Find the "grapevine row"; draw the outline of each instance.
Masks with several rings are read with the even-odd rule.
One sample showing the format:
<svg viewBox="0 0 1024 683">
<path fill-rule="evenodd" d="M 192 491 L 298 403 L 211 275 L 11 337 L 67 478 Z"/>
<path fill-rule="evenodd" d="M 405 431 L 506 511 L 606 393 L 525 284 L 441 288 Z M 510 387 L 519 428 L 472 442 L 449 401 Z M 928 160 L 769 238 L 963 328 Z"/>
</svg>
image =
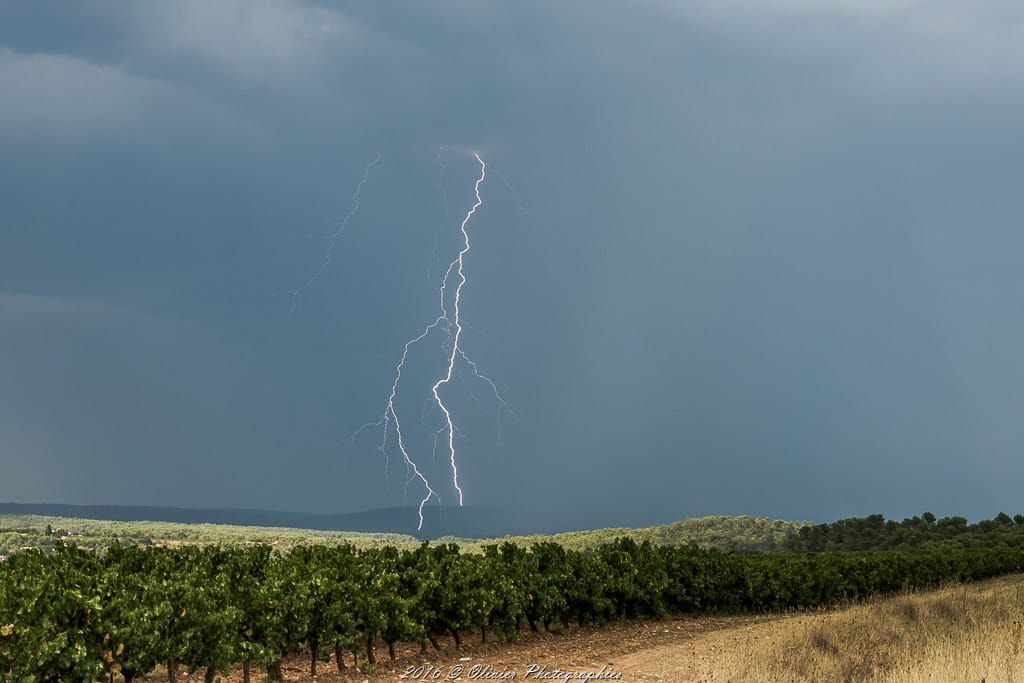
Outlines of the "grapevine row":
<svg viewBox="0 0 1024 683">
<path fill-rule="evenodd" d="M 304 546 L 279 555 L 266 546 L 159 548 L 115 545 L 102 554 L 62 545 L 49 554 L 37 551 L 16 554 L 0 564 L 0 682 L 93 681 L 120 675 L 127 682 L 165 665 L 173 682 L 179 667 L 205 668 L 208 682 L 233 663 L 256 664 L 279 680 L 281 659 L 304 652 L 310 657 L 312 671 L 331 654 L 342 668 L 347 653 L 364 652 L 366 665 L 376 663 L 375 646 L 386 645 L 393 657 L 396 642 L 418 642 L 424 650 L 450 635 L 458 645 L 469 630 L 514 640 L 521 629 L 561 631 L 569 625 L 639 616 L 660 618 L 672 613 L 765 611 L 833 605 L 903 588 L 932 586 L 947 580 L 972 580 L 1024 570 L 1024 549 L 1002 547 L 956 550 L 744 556 L 694 546 L 669 547 L 620 539 L 589 552 L 577 552 L 548 541 L 526 549 L 507 543 L 485 547 L 483 554 L 462 553 L 456 545 L 424 545 L 415 550 Z"/>
</svg>

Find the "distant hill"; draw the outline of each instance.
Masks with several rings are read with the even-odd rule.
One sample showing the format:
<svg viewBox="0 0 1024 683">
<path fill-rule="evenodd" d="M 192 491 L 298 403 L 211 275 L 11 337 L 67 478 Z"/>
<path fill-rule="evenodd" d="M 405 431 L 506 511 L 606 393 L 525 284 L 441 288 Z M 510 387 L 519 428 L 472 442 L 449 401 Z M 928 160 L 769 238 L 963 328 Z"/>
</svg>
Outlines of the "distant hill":
<svg viewBox="0 0 1024 683">
<path fill-rule="evenodd" d="M 786 540 L 796 535 L 810 522 L 793 522 L 745 516 L 692 518 L 662 525 L 643 528 L 611 528 L 571 531 L 555 528 L 536 528 L 513 511 L 483 507 L 451 507 L 429 506 L 424 509 L 423 530 L 417 530 L 418 515 L 415 507 L 386 508 L 354 513 L 328 515 L 247 509 L 194 509 L 167 507 L 0 503 L 0 515 L 28 515 L 119 522 L 147 522 L 187 524 L 212 524 L 245 527 L 277 528 L 401 535 L 409 539 L 452 541 L 472 545 L 473 541 L 508 540 L 524 545 L 544 541 L 554 541 L 571 548 L 589 549 L 620 536 L 667 545 L 694 543 L 742 552 L 766 552 L 786 549 Z"/>
<path fill-rule="evenodd" d="M 429 506 L 424 509 L 424 522 L 422 530 L 417 531 L 418 515 L 416 507 L 397 507 L 342 514 L 315 514 L 249 509 L 197 509 L 165 507 L 0 503 L 0 514 L 56 516 L 60 517 L 129 522 L 148 521 L 193 524 L 207 523 L 250 526 L 302 528 L 317 530 L 407 534 L 425 540 L 448 536 L 467 538 L 495 538 L 507 535 L 535 534 L 566 530 L 557 528 L 542 528 L 525 522 L 515 511 L 484 507 L 451 507 Z"/>
<path fill-rule="evenodd" d="M 795 522 L 745 516 L 732 517 L 720 516 L 710 516 L 699 518 L 690 518 L 668 524 L 635 529 L 623 528 L 607 528 L 598 530 L 566 532 L 550 535 L 531 535 L 506 538 L 507 540 L 526 545 L 536 542 L 553 541 L 566 547 L 581 550 L 591 549 L 620 537 L 629 537 L 639 542 L 647 541 L 661 545 L 683 545 L 692 543 L 745 553 L 772 552 L 786 550 L 788 540 L 799 534 L 800 529 L 811 526 L 809 522 Z"/>
<path fill-rule="evenodd" d="M 105 547 L 115 541 L 140 544 L 223 543 L 229 544 L 258 542 L 289 547 L 299 543 L 351 543 L 361 547 L 383 545 L 414 546 L 423 540 L 458 543 L 468 551 L 478 551 L 483 544 L 506 540 L 526 547 L 539 542 L 556 542 L 570 549 L 587 550 L 621 537 L 663 545 L 680 545 L 689 543 L 748 553 L 786 551 L 810 524 L 744 516 L 691 518 L 663 525 L 641 528 L 610 528 L 549 534 L 516 534 L 495 532 L 515 528 L 515 517 L 505 511 L 486 508 L 424 508 L 424 534 L 415 530 L 418 518 L 416 508 L 394 508 L 340 515 L 314 515 L 254 510 L 204 510 L 135 506 L 90 506 L 0 503 L 0 555 L 29 547 L 46 547 L 62 537 L 85 547 Z"/>
<path fill-rule="evenodd" d="M 242 509 L 196 509 L 169 507 L 102 505 L 89 505 L 0 503 L 0 514 L 37 515 L 115 521 L 159 521 L 191 524 L 206 523 L 258 526 L 300 526 L 294 523 L 304 515 L 292 513 Z"/>
</svg>

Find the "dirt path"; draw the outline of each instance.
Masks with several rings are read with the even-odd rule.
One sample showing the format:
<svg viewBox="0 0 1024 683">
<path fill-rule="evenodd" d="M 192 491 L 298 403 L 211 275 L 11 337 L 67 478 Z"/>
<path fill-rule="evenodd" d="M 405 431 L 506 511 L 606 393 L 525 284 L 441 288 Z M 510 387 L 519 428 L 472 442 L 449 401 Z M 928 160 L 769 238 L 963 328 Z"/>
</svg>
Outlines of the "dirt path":
<svg viewBox="0 0 1024 683">
<path fill-rule="evenodd" d="M 715 644 L 723 635 L 786 618 L 777 615 L 729 617 L 703 615 L 676 617 L 666 621 L 624 620 L 603 628 L 595 626 L 573 627 L 566 634 L 531 633 L 524 631 L 516 643 L 501 643 L 489 634 L 488 643 L 481 643 L 479 633 L 464 635 L 462 648 L 456 650 L 451 639 L 442 640 L 440 653 L 431 649 L 426 657 L 420 656 L 418 646 L 398 646 L 396 662 L 389 661 L 386 647 L 377 647 L 377 672 L 369 673 L 355 669 L 350 656 L 346 658 L 347 670 L 338 673 L 334 662 L 318 664 L 317 681 L 322 683 L 400 681 L 542 681 L 583 680 L 587 678 L 565 679 L 558 672 L 603 673 L 607 676 L 590 680 L 671 682 L 691 680 L 682 676 L 695 652 L 714 652 Z M 284 681 L 310 681 L 310 661 L 296 658 L 288 661 L 283 668 Z M 223 683 L 240 683 L 242 679 L 240 670 L 233 670 Z M 178 679 L 191 683 L 202 680 L 202 670 L 190 675 Z M 166 682 L 166 674 L 158 673 L 144 679 L 149 683 Z M 252 681 L 263 681 L 262 675 L 254 669 Z"/>
<path fill-rule="evenodd" d="M 796 616 L 780 616 L 744 624 L 733 621 L 729 627 L 697 634 L 668 643 L 633 651 L 622 656 L 616 663 L 624 681 L 635 681 L 675 683 L 738 680 L 732 676 L 718 677 L 715 672 L 743 670 L 736 662 L 746 654 L 758 651 L 772 642 L 781 620 L 793 623 L 814 618 L 806 615 Z"/>
</svg>

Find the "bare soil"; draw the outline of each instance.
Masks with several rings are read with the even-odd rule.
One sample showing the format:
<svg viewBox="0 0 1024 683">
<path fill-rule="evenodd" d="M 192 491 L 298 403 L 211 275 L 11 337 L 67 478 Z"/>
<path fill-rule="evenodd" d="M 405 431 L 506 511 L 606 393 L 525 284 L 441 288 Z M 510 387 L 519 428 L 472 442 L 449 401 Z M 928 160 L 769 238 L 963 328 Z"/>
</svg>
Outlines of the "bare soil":
<svg viewBox="0 0 1024 683">
<path fill-rule="evenodd" d="M 684 654 L 716 633 L 752 627 L 786 618 L 778 614 L 735 616 L 701 615 L 678 616 L 665 620 L 621 620 L 604 627 L 595 625 L 573 626 L 565 633 L 532 633 L 524 629 L 516 642 L 502 642 L 489 632 L 487 642 L 482 644 L 479 632 L 468 632 L 462 635 L 462 646 L 457 650 L 451 637 L 439 639 L 440 653 L 432 648 L 423 657 L 417 644 L 396 645 L 396 661 L 389 660 L 386 644 L 378 644 L 375 650 L 378 661 L 374 673 L 355 668 L 350 653 L 345 654 L 346 670 L 339 672 L 334 661 L 318 663 L 316 680 L 311 678 L 309 657 L 294 658 L 285 662 L 282 670 L 284 681 L 367 682 L 414 680 L 470 681 L 505 680 L 563 680 L 556 671 L 567 672 L 619 674 L 619 678 L 609 677 L 591 680 L 648 681 L 678 681 L 674 672 L 685 666 Z M 189 675 L 184 671 L 179 672 L 179 681 L 194 683 L 204 680 L 202 669 Z M 227 677 L 218 677 L 225 683 L 242 683 L 241 667 L 235 667 Z M 168 680 L 166 673 L 159 672 L 143 679 L 148 683 L 163 683 Z M 252 683 L 265 680 L 263 672 L 253 665 Z M 359 664 L 365 664 L 365 653 L 360 651 Z"/>
</svg>

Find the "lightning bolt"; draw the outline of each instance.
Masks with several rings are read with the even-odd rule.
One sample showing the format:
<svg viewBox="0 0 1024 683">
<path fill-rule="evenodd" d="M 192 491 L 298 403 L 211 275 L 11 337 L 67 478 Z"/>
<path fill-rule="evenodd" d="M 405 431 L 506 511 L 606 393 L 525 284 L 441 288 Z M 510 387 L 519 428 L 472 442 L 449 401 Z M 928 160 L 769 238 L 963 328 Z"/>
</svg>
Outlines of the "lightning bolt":
<svg viewBox="0 0 1024 683">
<path fill-rule="evenodd" d="M 440 436 L 447 434 L 448 459 L 453 486 L 458 494 L 459 506 L 463 505 L 464 493 L 460 484 L 455 444 L 455 437 L 459 432 L 449 407 L 442 396 L 442 388 L 451 382 L 458 360 L 464 361 L 476 378 L 490 386 L 499 404 L 499 439 L 500 435 L 500 410 L 504 410 L 517 417 L 499 392 L 495 383 L 480 371 L 476 363 L 466 354 L 461 345 L 464 323 L 462 319 L 461 296 L 467 280 L 464 268 L 465 259 L 471 248 L 468 226 L 483 202 L 480 189 L 486 178 L 486 164 L 478 153 L 472 154 L 480 167 L 480 173 L 473 186 L 475 201 L 463 218 L 459 227 L 462 238 L 462 246 L 457 255 L 449 264 L 438 290 L 439 314 L 415 336 L 406 341 L 396 366 L 392 383 L 381 418 L 363 425 L 349 437 L 350 445 L 365 429 L 380 428 L 383 433 L 378 449 L 385 457 L 385 475 L 387 477 L 389 433 L 394 430 L 397 447 L 409 473 L 406 482 L 406 492 L 411 483 L 419 480 L 425 492 L 418 506 L 418 529 L 422 529 L 425 505 L 432 499 L 442 500 L 424 473 L 410 454 L 396 404 L 404 370 L 412 348 L 425 340 L 439 329 L 446 334 L 440 346 L 446 355 L 446 372 L 433 383 L 420 418 L 421 423 L 432 431 L 435 457 Z M 426 410 L 432 398 L 443 418 L 439 429 L 426 423 Z M 438 152 L 439 184 L 443 191 L 442 181 L 445 168 L 442 161 L 444 147 Z M 450 288 L 453 279 L 458 283 Z"/>
<path fill-rule="evenodd" d="M 480 165 L 480 175 L 474 185 L 475 202 L 462 221 L 460 227 L 464 242 L 463 246 L 455 260 L 450 264 L 441 286 L 442 299 L 453 269 L 457 272 L 459 280 L 455 290 L 453 307 L 454 315 L 452 322 L 454 329 L 454 336 L 445 376 L 437 381 L 432 388 L 433 396 L 444 416 L 448 433 L 448 441 L 454 489 L 458 492 L 459 506 L 463 506 L 463 492 L 458 482 L 458 470 L 454 442 L 455 429 L 450 412 L 439 393 L 439 388 L 451 381 L 455 360 L 460 351 L 459 343 L 462 332 L 460 313 L 461 293 L 466 280 L 463 268 L 465 255 L 471 250 L 470 241 L 466 226 L 482 203 L 480 188 L 486 177 L 486 165 L 478 154 L 474 152 L 474 157 Z"/>
<path fill-rule="evenodd" d="M 368 180 L 370 169 L 381 161 L 383 155 L 379 155 L 365 167 L 363 177 L 357 185 L 352 198 L 352 208 L 344 218 L 335 232 L 331 235 L 329 245 L 320 267 L 302 286 L 291 292 L 292 296 L 288 317 L 291 318 L 296 309 L 299 296 L 312 286 L 315 281 L 324 273 L 330 264 L 333 252 L 338 241 L 346 229 L 349 222 L 359 210 L 359 196 L 362 189 Z"/>
<path fill-rule="evenodd" d="M 421 334 L 405 343 L 402 355 L 396 367 L 396 373 L 387 402 L 384 415 L 384 435 L 380 450 L 386 455 L 388 424 L 389 419 L 393 421 L 398 447 L 405 462 L 412 475 L 406 482 L 406 491 L 409 483 L 415 478 L 419 478 L 427 492 L 418 507 L 418 530 L 422 528 L 423 520 L 423 508 L 432 497 L 437 497 L 427 478 L 423 475 L 407 451 L 395 403 L 401 378 L 402 370 L 407 359 L 410 348 L 428 336 L 432 330 L 442 323 L 444 319 L 443 313 L 426 327 Z"/>
<path fill-rule="evenodd" d="M 419 335 L 405 342 L 401 356 L 395 368 L 395 374 L 383 413 L 378 420 L 361 425 L 347 440 L 350 447 L 364 430 L 375 428 L 382 428 L 382 439 L 378 449 L 385 457 L 385 480 L 388 474 L 387 445 L 391 424 L 395 432 L 398 448 L 411 475 L 406 482 L 406 492 L 409 484 L 417 478 L 421 481 L 426 492 L 418 507 L 419 523 L 417 529 L 421 529 L 424 520 L 423 509 L 427 502 L 432 498 L 440 499 L 425 476 L 411 457 L 406 447 L 400 420 L 395 405 L 403 371 L 410 349 L 424 339 L 447 319 L 443 311 L 441 315 L 425 327 Z"/>
</svg>

